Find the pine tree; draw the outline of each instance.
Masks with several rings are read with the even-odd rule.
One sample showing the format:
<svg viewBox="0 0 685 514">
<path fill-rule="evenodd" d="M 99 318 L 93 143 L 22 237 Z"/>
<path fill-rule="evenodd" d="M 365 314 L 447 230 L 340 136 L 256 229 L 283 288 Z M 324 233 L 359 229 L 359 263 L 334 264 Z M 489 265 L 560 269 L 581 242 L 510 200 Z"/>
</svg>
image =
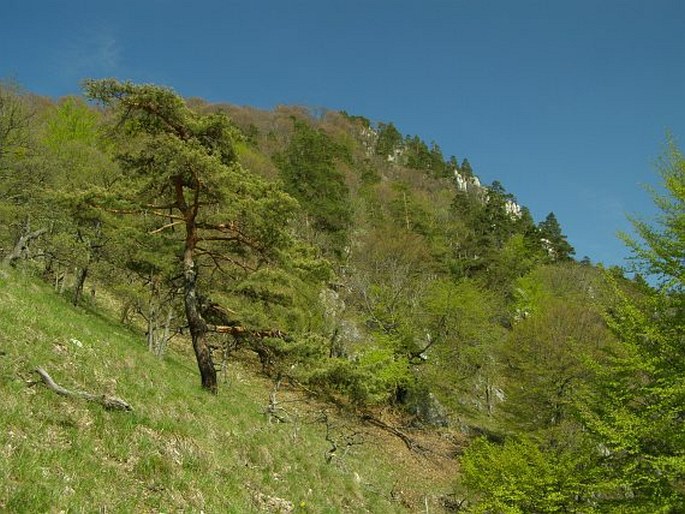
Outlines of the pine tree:
<svg viewBox="0 0 685 514">
<path fill-rule="evenodd" d="M 394 153 L 393 152 L 401 146 L 403 142 L 403 138 L 401 134 L 397 129 L 392 122 L 386 124 L 382 122 L 378 124 L 378 138 L 376 144 L 375 153 L 381 157 L 386 158 Z"/>
<path fill-rule="evenodd" d="M 351 223 L 350 195 L 343 176 L 336 168 L 336 159 L 342 151 L 337 144 L 323 132 L 315 129 L 305 122 L 294 119 L 294 133 L 291 140 L 285 150 L 274 157 L 285 185 L 286 190 L 300 202 L 304 210 L 312 217 L 314 227 L 330 235 L 332 240 L 333 251 L 339 253 L 347 240 L 347 231 Z"/>
<path fill-rule="evenodd" d="M 570 261 L 575 253 L 575 249 L 568 243 L 567 238 L 562 232 L 561 226 L 553 212 L 550 212 L 547 216 L 544 221 L 540 223 L 538 227 L 542 244 L 548 253 L 549 259 L 553 262 L 557 262 Z"/>
<path fill-rule="evenodd" d="M 272 185 L 238 165 L 234 145 L 240 135 L 222 113 L 203 115 L 191 111 L 180 97 L 169 89 L 152 85 L 139 85 L 107 79 L 85 81 L 87 96 L 113 108 L 115 115 L 112 126 L 119 138 L 118 158 L 128 178 L 118 188 L 100 192 L 98 201 L 106 203 L 109 211 L 148 219 L 148 238 L 164 238 L 171 246 L 175 245 L 182 285 L 184 309 L 204 389 L 217 393 L 216 372 L 207 340 L 209 332 L 235 334 L 247 332 L 246 328 L 235 322 L 216 325 L 206 320 L 202 303 L 203 289 L 223 277 L 237 277 L 254 271 L 279 257 L 279 253 L 291 243 L 287 222 L 294 216 L 296 201 Z M 208 282 L 201 270 L 214 270 L 217 274 Z M 278 335 L 278 331 L 259 331 L 260 336 Z"/>
<path fill-rule="evenodd" d="M 474 174 L 474 172 L 471 165 L 467 158 L 463 158 L 461 165 L 459 168 L 459 170 L 462 175 L 466 177 L 472 177 Z"/>
</svg>

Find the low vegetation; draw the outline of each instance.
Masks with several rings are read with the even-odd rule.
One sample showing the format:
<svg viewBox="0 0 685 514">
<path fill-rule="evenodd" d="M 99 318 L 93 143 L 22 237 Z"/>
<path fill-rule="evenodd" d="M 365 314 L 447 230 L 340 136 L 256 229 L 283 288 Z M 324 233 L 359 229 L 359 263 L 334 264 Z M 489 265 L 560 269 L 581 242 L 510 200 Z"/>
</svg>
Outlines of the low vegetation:
<svg viewBox="0 0 685 514">
<path fill-rule="evenodd" d="M 268 415 L 273 383 L 246 364 L 231 362 L 220 376 L 222 392 L 214 397 L 198 389 L 189 351 L 169 351 L 162 362 L 146 350 L 143 334 L 120 325 L 90 308 L 76 308 L 35 279 L 13 272 L 3 272 L 0 288 L 0 319 L 3 329 L 0 339 L 0 409 L 4 413 L 0 419 L 0 510 L 10 512 L 110 511 L 127 512 L 193 511 L 216 512 L 406 512 L 427 504 L 436 509 L 450 492 L 450 475 L 441 471 L 439 463 L 450 460 L 443 456 L 412 453 L 394 436 L 285 387 L 277 392 L 277 417 Z M 61 387 L 124 398 L 133 408 L 132 412 L 105 409 L 97 403 L 59 396 L 43 385 L 36 368 L 42 366 Z"/>
</svg>

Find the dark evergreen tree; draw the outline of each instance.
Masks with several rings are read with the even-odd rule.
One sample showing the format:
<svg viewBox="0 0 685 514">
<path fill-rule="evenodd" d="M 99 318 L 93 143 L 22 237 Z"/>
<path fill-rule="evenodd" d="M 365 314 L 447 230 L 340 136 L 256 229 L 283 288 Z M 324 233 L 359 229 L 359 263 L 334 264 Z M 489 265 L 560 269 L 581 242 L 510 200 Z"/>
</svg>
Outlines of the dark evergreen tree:
<svg viewBox="0 0 685 514">
<path fill-rule="evenodd" d="M 384 158 L 390 155 L 402 145 L 403 139 L 402 135 L 396 128 L 392 122 L 385 124 L 387 123 L 380 122 L 377 129 L 378 133 L 378 138 L 376 144 L 375 153 Z"/>
<path fill-rule="evenodd" d="M 567 238 L 562 232 L 561 226 L 553 212 L 550 212 L 542 223 L 538 224 L 539 233 L 543 246 L 547 251 L 549 259 L 553 262 L 557 262 L 570 261 L 575 253 L 575 249 L 568 243 Z"/>
<path fill-rule="evenodd" d="M 333 250 L 338 253 L 347 240 L 347 230 L 351 222 L 351 213 L 349 191 L 343 176 L 336 168 L 336 159 L 341 153 L 340 147 L 325 133 L 312 127 L 304 121 L 294 119 L 294 133 L 286 149 L 274 158 L 279 168 L 287 191 L 297 199 L 305 210 L 313 219 L 316 229 L 329 233 L 333 238 Z"/>
<path fill-rule="evenodd" d="M 430 148 L 430 152 L 431 160 L 430 169 L 434 177 L 440 177 L 445 176 L 448 170 L 448 166 L 444 159 L 440 146 L 436 142 L 432 142 Z"/>
<path fill-rule="evenodd" d="M 432 157 L 428 147 L 417 135 L 412 137 L 407 137 L 405 140 L 404 146 L 406 150 L 406 163 L 408 167 L 419 170 L 430 170 L 432 161 Z"/>
<path fill-rule="evenodd" d="M 459 169 L 460 173 L 466 177 L 470 177 L 474 175 L 474 172 L 467 158 L 464 158 Z"/>
<path fill-rule="evenodd" d="M 514 233 L 516 218 L 507 208 L 507 203 L 516 201 L 514 196 L 507 192 L 499 181 L 493 181 L 492 185 L 487 189 L 487 194 L 481 218 L 478 222 L 483 239 L 482 244 L 497 250 L 501 248 L 505 241 Z"/>
</svg>

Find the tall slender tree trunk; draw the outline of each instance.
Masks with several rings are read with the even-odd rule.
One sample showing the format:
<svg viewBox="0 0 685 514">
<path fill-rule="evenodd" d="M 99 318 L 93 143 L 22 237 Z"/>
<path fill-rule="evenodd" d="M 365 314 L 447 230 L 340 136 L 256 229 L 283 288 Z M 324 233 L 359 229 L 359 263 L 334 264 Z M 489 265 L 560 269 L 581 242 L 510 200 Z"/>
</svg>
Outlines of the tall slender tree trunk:
<svg viewBox="0 0 685 514">
<path fill-rule="evenodd" d="M 72 302 L 76 307 L 80 303 L 84 287 L 85 282 L 89 271 L 89 263 L 83 267 L 78 269 L 74 288 L 74 292 Z"/>
<path fill-rule="evenodd" d="M 94 226 L 95 232 L 94 238 L 84 236 L 79 229 L 77 235 L 78 239 L 82 242 L 86 244 L 87 259 L 83 267 L 79 268 L 76 275 L 76 280 L 74 289 L 73 302 L 75 306 L 79 305 L 81 300 L 86 279 L 90 271 L 91 265 L 98 263 L 100 258 L 102 245 L 101 240 L 101 223 L 96 221 Z"/>
<path fill-rule="evenodd" d="M 156 354 L 159 358 L 163 356 L 167 345 L 171 337 L 170 332 L 171 323 L 173 318 L 173 308 L 168 306 L 167 310 L 167 314 L 163 329 L 163 333 L 161 339 L 157 342 Z"/>
<path fill-rule="evenodd" d="M 196 288 L 197 271 L 194 264 L 191 260 L 190 265 L 184 266 L 185 291 L 184 298 L 186 317 L 188 322 L 195 354 L 201 377 L 201 383 L 203 388 L 215 394 L 218 392 L 216 371 L 209 348 L 206 341 L 207 328 L 206 323 L 199 312 Z"/>
<path fill-rule="evenodd" d="M 147 318 L 147 335 L 148 349 L 150 353 L 155 353 L 155 347 L 156 335 L 157 325 L 156 327 L 157 319 L 157 312 L 152 300 L 150 300 L 150 304 L 148 309 Z"/>
<path fill-rule="evenodd" d="M 158 314 L 156 278 L 152 272 L 150 274 L 150 295 L 148 303 L 147 322 L 147 329 L 148 349 L 151 353 L 155 353 L 156 348 L 155 341 L 156 343 L 157 320 Z"/>
<path fill-rule="evenodd" d="M 197 239 L 197 235 L 194 217 L 186 219 L 186 240 L 183 263 L 184 281 L 184 306 L 197 362 L 201 377 L 201 387 L 214 394 L 218 393 L 217 375 L 212 358 L 211 352 L 206 341 L 207 325 L 200 312 L 197 294 L 197 270 L 194 259 L 194 252 Z"/>
</svg>

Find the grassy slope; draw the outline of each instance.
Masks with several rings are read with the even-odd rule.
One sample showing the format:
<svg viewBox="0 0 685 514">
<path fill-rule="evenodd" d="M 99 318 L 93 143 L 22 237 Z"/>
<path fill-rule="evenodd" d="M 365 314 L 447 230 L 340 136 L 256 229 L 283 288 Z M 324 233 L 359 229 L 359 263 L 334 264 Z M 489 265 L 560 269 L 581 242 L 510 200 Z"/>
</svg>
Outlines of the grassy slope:
<svg viewBox="0 0 685 514">
<path fill-rule="evenodd" d="M 235 363 L 230 366 L 218 397 L 201 392 L 195 368 L 189 357 L 172 353 L 161 362 L 146 351 L 140 336 L 98 314 L 75 309 L 41 283 L 17 273 L 0 272 L 0 511 L 21 512 L 70 511 L 163 512 L 279 512 L 266 506 L 268 496 L 292 501 L 294 512 L 402 512 L 423 507 L 424 496 L 436 513 L 438 493 L 448 491 L 447 474 L 438 472 L 443 463 L 432 464 L 410 454 L 396 439 L 370 432 L 368 428 L 337 424 L 339 438 L 359 429 L 365 444 L 351 447 L 345 456 L 326 463 L 325 430 L 312 414 L 303 413 L 295 423 L 268 424 L 263 413 L 269 393 L 269 383 Z M 135 407 L 132 413 L 106 411 L 95 403 L 60 397 L 40 384 L 30 385 L 39 378 L 32 370 L 42 365 L 62 387 L 120 396 Z"/>
</svg>

